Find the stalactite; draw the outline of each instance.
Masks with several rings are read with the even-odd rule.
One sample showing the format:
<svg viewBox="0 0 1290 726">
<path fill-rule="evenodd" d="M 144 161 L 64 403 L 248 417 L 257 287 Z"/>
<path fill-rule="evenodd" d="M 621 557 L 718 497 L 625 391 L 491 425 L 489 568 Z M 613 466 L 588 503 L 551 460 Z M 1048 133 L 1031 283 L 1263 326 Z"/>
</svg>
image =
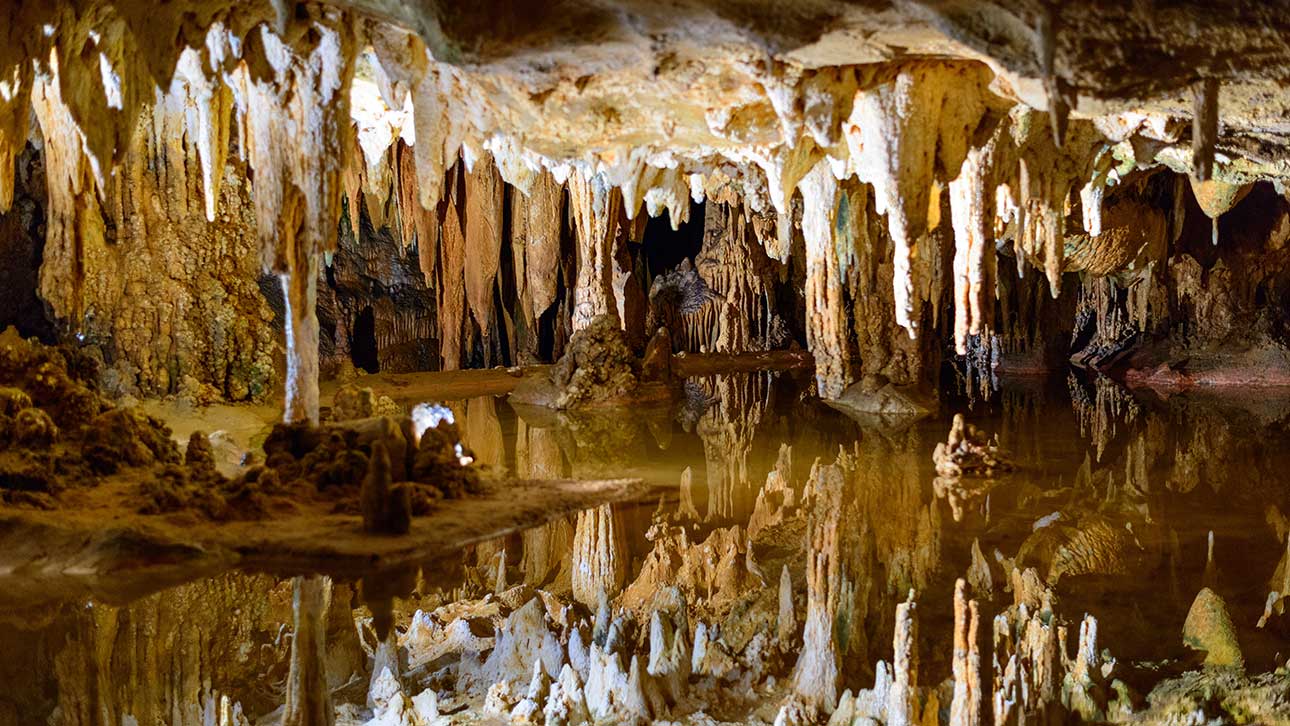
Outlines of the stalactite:
<svg viewBox="0 0 1290 726">
<path fill-rule="evenodd" d="M 280 275 L 287 307 L 287 359 L 285 420 L 318 422 L 318 322 L 315 310 L 319 255 L 334 248 L 340 211 L 341 177 L 352 152 L 349 143 L 349 90 L 353 74 L 354 42 L 349 17 L 340 12 L 312 22 L 299 48 L 289 46 L 264 26 L 247 44 L 247 65 L 241 72 L 245 106 L 239 109 L 248 126 L 248 159 L 255 172 L 253 193 L 265 268 Z"/>
<path fill-rule="evenodd" d="M 462 210 L 464 206 L 461 188 L 462 164 L 457 164 L 450 171 L 441 236 L 441 260 L 438 266 L 440 278 L 438 287 L 440 295 L 439 308 L 441 358 L 443 370 L 457 370 L 462 364 L 463 340 L 466 306 L 464 273 L 467 254 Z"/>
<path fill-rule="evenodd" d="M 1056 30 L 1058 8 L 1051 4 L 1046 3 L 1041 6 L 1036 28 L 1037 52 L 1042 82 L 1048 105 L 1048 112 L 1054 143 L 1059 149 L 1063 146 L 1068 125 L 1069 105 L 1062 90 L 1062 81 L 1057 75 L 1055 66 L 1057 45 Z"/>
<path fill-rule="evenodd" d="M 734 353 L 777 348 L 784 344 L 788 336 L 787 323 L 776 306 L 774 284 L 786 270 L 768 257 L 756 238 L 747 207 L 739 200 L 723 194 L 721 198 L 709 198 L 705 212 L 702 247 L 693 264 L 686 258 L 679 267 L 654 278 L 649 295 L 649 313 L 644 326 L 653 332 L 663 326 L 673 333 L 675 351 Z"/>
<path fill-rule="evenodd" d="M 782 214 L 788 211 L 793 193 L 801 181 L 822 159 L 823 155 L 811 138 L 802 136 L 793 145 L 785 144 L 768 151 L 754 146 L 748 155 L 748 161 L 758 166 L 765 175 L 771 203 L 776 212 Z"/>
<path fill-rule="evenodd" d="M 617 188 L 610 187 L 601 175 L 587 176 L 575 172 L 569 179 L 568 187 L 576 234 L 577 248 L 577 279 L 575 283 L 572 331 L 576 332 L 588 326 L 597 315 L 618 311 L 613 286 L 613 252 L 620 230 L 619 218 L 622 212 L 622 194 Z"/>
<path fill-rule="evenodd" d="M 416 146 L 415 162 L 418 196 L 421 206 L 431 211 L 445 194 L 445 174 L 457 159 L 466 131 L 466 114 L 455 111 L 463 93 L 454 69 L 434 60 L 418 34 L 387 25 L 380 32 L 371 34 L 374 52 L 381 68 L 396 87 L 406 89 L 410 96 L 413 114 L 413 131 L 410 142 Z"/>
<path fill-rule="evenodd" d="M 821 397 L 838 398 L 854 378 L 847 333 L 842 283 L 838 257 L 835 250 L 834 237 L 840 199 L 838 185 L 826 163 L 821 162 L 804 177 L 800 188 L 804 202 L 802 229 L 806 244 L 806 309 L 808 346 L 815 356 L 817 388 Z"/>
<path fill-rule="evenodd" d="M 678 168 L 668 168 L 660 171 L 653 185 L 645 191 L 644 202 L 649 216 L 656 217 L 667 211 L 670 228 L 675 231 L 689 219 L 690 201 L 692 197 L 691 179 Z"/>
<path fill-rule="evenodd" d="M 1237 205 L 1253 188 L 1253 184 L 1233 184 L 1211 179 L 1204 182 L 1195 176 L 1189 176 L 1188 180 L 1194 197 L 1202 210 L 1212 221 L 1212 242 L 1216 247 L 1219 241 L 1218 232 L 1218 220 L 1225 213 Z"/>
<path fill-rule="evenodd" d="M 40 269 L 42 291 L 63 285 L 71 289 L 68 295 L 47 297 L 52 300 L 67 300 L 62 307 L 55 301 L 55 314 L 71 321 L 73 329 L 79 331 L 83 323 L 85 309 L 83 296 L 84 274 L 82 258 L 86 247 L 101 247 L 104 243 L 104 226 L 97 197 L 96 184 L 89 160 L 82 152 L 82 135 L 62 98 L 58 61 L 52 54 L 49 60 L 50 77 L 37 78 L 31 97 L 34 112 L 44 140 L 46 176 L 49 202 L 44 260 Z"/>
<path fill-rule="evenodd" d="M 1016 177 L 1006 182 L 1011 203 L 1016 205 L 1016 248 L 1042 267 L 1053 298 L 1059 296 L 1065 256 L 1065 224 L 1068 199 L 1072 188 L 1090 178 L 1092 165 L 1102 144 L 1101 137 L 1090 123 L 1081 121 L 1070 125 L 1062 147 L 1058 148 L 1050 135 L 1041 127 L 1042 115 L 1017 106 L 1012 112 L 1010 126 L 1016 149 Z"/>
<path fill-rule="evenodd" d="M 15 160 L 27 142 L 28 130 L 34 80 L 32 63 L 22 62 L 9 67 L 0 63 L 0 99 L 0 215 L 8 212 L 14 199 L 15 183 Z"/>
<path fill-rule="evenodd" d="M 1200 181 L 1209 181 L 1213 172 L 1215 153 L 1214 149 L 1218 134 L 1218 117 L 1219 83 L 1217 78 L 1207 77 L 1198 82 L 1194 90 L 1193 113 L 1193 176 Z"/>
<path fill-rule="evenodd" d="M 543 173 L 535 182 L 527 198 L 514 204 L 516 220 L 512 228 L 516 240 L 523 243 L 526 281 L 521 286 L 527 293 L 528 315 L 533 322 L 547 311 L 556 300 L 559 276 L 563 191 L 549 173 Z M 523 219 L 517 217 L 522 211 Z"/>
<path fill-rule="evenodd" d="M 926 283 L 920 280 L 936 251 L 918 249 L 917 243 L 928 227 L 928 209 L 937 202 L 931 195 L 934 178 L 949 179 L 958 177 L 971 133 L 976 129 L 985 111 L 980 77 L 972 71 L 952 67 L 918 66 L 901 69 L 893 80 L 857 93 L 851 116 L 843 127 L 851 157 L 849 163 L 862 181 L 873 184 L 876 212 L 887 215 L 893 244 L 893 278 L 896 322 L 913 336 L 919 324 L 921 301 L 914 294 Z"/>
<path fill-rule="evenodd" d="M 993 321 L 997 269 L 993 233 L 993 221 L 995 217 L 993 165 L 995 150 L 1000 141 L 1001 126 L 985 145 L 969 150 L 958 175 L 949 185 L 952 220 L 955 238 L 954 275 L 954 338 L 956 351 L 960 356 L 967 353 L 967 337 L 988 332 Z"/>
<path fill-rule="evenodd" d="M 466 297 L 471 311 L 485 341 L 484 348 L 487 356 L 493 315 L 494 284 L 499 267 L 503 232 L 503 206 L 504 190 L 503 183 L 491 159 L 481 159 L 465 176 L 465 220 L 464 241 L 467 252 L 464 261 L 464 276 Z"/>
<path fill-rule="evenodd" d="M 229 144 L 230 123 L 234 105 L 232 92 L 228 86 L 209 74 L 222 70 L 223 55 L 207 51 L 208 68 L 203 68 L 203 54 L 191 48 L 186 48 L 180 55 L 176 70 L 177 76 L 183 79 L 189 90 L 188 97 L 196 109 L 196 127 L 188 130 L 190 137 L 194 139 L 202 169 L 202 188 L 204 193 L 206 220 L 212 223 L 216 220 L 217 205 Z M 219 48 L 226 43 L 225 33 L 214 30 L 208 36 L 208 48 Z"/>
</svg>

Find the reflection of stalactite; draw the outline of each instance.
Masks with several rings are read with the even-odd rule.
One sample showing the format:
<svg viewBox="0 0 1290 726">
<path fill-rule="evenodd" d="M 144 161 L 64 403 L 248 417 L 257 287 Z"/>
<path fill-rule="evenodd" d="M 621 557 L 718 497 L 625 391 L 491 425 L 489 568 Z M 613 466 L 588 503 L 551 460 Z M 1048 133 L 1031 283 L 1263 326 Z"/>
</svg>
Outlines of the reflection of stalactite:
<svg viewBox="0 0 1290 726">
<path fill-rule="evenodd" d="M 560 447 L 559 440 L 554 430 L 530 425 L 521 417 L 517 422 L 517 432 L 515 449 L 516 467 L 516 476 L 523 478 L 544 479 L 555 479 L 564 477 L 564 459 Z"/>
<path fill-rule="evenodd" d="M 851 451 L 843 450 L 834 466 L 815 465 L 805 491 L 808 518 L 808 605 L 802 653 L 795 675 L 796 691 L 806 704 L 835 703 L 841 669 L 852 672 L 854 662 L 866 659 L 870 642 L 884 624 L 867 619 L 876 604 L 880 608 L 895 608 L 892 595 L 928 586 L 940 563 L 941 521 L 937 502 L 923 498 L 925 452 L 912 433 L 894 433 L 868 430 Z"/>
<path fill-rule="evenodd" d="M 293 582 L 293 598 L 294 625 L 286 692 L 286 700 L 282 720 L 283 726 L 328 726 L 334 722 L 335 712 L 325 674 L 326 614 L 331 606 L 332 586 L 329 577 L 296 577 Z"/>
<path fill-rule="evenodd" d="M 565 518 L 534 528 L 525 530 L 521 535 L 523 556 L 521 562 L 525 583 L 536 587 L 540 586 L 559 593 L 572 592 L 571 558 L 576 538 L 574 522 L 570 519 Z"/>
<path fill-rule="evenodd" d="M 850 454 L 862 502 L 862 511 L 871 518 L 878 559 L 886 566 L 887 584 L 891 591 L 923 590 L 930 583 L 940 560 L 941 510 L 934 500 L 924 501 L 924 487 L 930 458 L 913 431 L 885 433 L 867 430 Z"/>
<path fill-rule="evenodd" d="M 754 493 L 750 487 L 749 458 L 753 451 L 755 439 L 769 404 L 774 378 L 770 373 L 719 375 L 699 380 L 709 403 L 695 430 L 703 440 L 705 457 L 707 464 L 708 516 L 724 520 L 750 512 Z"/>
<path fill-rule="evenodd" d="M 988 401 L 1000 386 L 995 369 L 999 362 L 1000 346 L 998 337 L 988 331 L 980 335 L 975 335 L 968 338 L 961 358 L 955 361 L 954 370 L 958 375 L 959 390 L 968 397 L 970 408 L 980 401 Z"/>
<path fill-rule="evenodd" d="M 36 667 L 30 677 L 56 679 L 57 687 L 53 702 L 29 688 L 22 677 L 6 671 L 6 712 L 16 717 L 13 723 L 107 724 L 144 723 L 224 723 L 241 726 L 281 706 L 280 695 L 268 683 L 286 677 L 289 639 L 280 638 L 280 624 L 291 615 L 281 606 L 290 594 L 273 577 L 234 575 L 221 576 L 150 595 L 123 607 L 97 602 L 78 602 L 51 614 L 53 622 L 42 634 L 7 627 L 0 630 L 0 638 L 14 665 L 29 669 L 35 664 L 46 663 L 47 673 Z M 362 650 L 339 651 L 330 652 L 330 673 L 341 682 L 364 669 Z M 343 624 L 353 636 L 353 620 Z M 48 711 L 56 706 L 57 719 Z"/>
<path fill-rule="evenodd" d="M 801 653 L 794 670 L 794 691 L 811 709 L 826 710 L 836 703 L 841 679 L 841 656 L 851 633 L 839 631 L 838 623 L 851 623 L 856 621 L 840 617 L 840 610 L 851 609 L 842 600 L 851 598 L 858 573 L 848 567 L 857 553 L 856 536 L 862 534 L 855 529 L 845 470 L 837 465 L 817 465 L 811 475 L 807 541 L 807 570 L 806 575 L 807 605 Z"/>
<path fill-rule="evenodd" d="M 449 407 L 457 414 L 457 425 L 462 434 L 462 443 L 466 445 L 479 463 L 502 471 L 507 465 L 506 446 L 501 424 L 497 411 L 497 399 L 492 396 L 480 396 L 461 402 L 450 402 Z"/>
<path fill-rule="evenodd" d="M 1096 459 L 1100 460 L 1109 443 L 1116 437 L 1118 426 L 1131 424 L 1138 418 L 1141 408 L 1129 392 L 1107 377 L 1099 375 L 1093 377 L 1094 396 L 1090 400 L 1086 388 L 1073 373 L 1068 376 L 1068 384 L 1081 435 L 1092 439 L 1096 452 Z"/>
<path fill-rule="evenodd" d="M 613 598 L 625 583 L 627 574 L 627 554 L 622 525 L 608 504 L 579 513 L 574 538 L 572 566 L 572 591 L 575 599 L 591 608 L 596 608 L 603 598 Z"/>
</svg>

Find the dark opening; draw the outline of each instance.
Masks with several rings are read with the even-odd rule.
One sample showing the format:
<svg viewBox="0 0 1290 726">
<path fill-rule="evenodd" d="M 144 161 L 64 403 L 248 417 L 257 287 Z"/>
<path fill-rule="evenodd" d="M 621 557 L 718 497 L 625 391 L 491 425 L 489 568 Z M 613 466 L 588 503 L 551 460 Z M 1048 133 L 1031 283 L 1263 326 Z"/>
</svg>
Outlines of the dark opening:
<svg viewBox="0 0 1290 726">
<path fill-rule="evenodd" d="M 363 369 L 368 373 L 379 373 L 379 357 L 375 331 L 375 317 L 372 306 L 367 306 L 360 312 L 355 321 L 352 330 L 350 345 L 351 359 L 355 367 Z"/>
<path fill-rule="evenodd" d="M 644 283 L 647 291 L 649 282 L 655 276 L 676 268 L 685 259 L 694 259 L 702 248 L 704 229 L 704 204 L 691 201 L 688 221 L 681 224 L 677 230 L 672 230 L 669 216 L 665 214 L 648 220 L 641 242 L 643 255 L 647 273 Z"/>
</svg>

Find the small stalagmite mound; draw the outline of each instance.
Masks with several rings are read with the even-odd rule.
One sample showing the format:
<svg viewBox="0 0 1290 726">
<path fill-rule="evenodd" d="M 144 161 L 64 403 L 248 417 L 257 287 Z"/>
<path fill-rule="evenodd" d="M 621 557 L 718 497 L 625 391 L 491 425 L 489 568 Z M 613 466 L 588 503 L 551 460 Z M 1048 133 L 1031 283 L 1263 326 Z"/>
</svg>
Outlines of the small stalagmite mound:
<svg viewBox="0 0 1290 726">
<path fill-rule="evenodd" d="M 98 393 L 98 361 L 69 346 L 48 346 L 23 339 L 11 328 L 0 335 L 0 497 L 7 503 L 53 508 L 61 496 L 79 488 L 97 486 L 106 476 L 129 475 L 146 480 L 159 468 L 182 467 L 180 454 L 168 428 L 158 420 L 131 408 L 116 408 Z"/>
<path fill-rule="evenodd" d="M 670 368 L 662 365 L 656 351 L 649 364 L 644 368 L 631 349 L 616 315 L 603 314 L 593 318 L 587 326 L 574 333 L 565 353 L 546 375 L 527 380 L 510 395 L 513 402 L 547 407 L 562 410 L 603 406 L 609 407 L 670 401 L 673 393 L 664 381 Z"/>
<path fill-rule="evenodd" d="M 1236 635 L 1236 631 L 1223 598 L 1206 586 L 1197 595 L 1184 622 L 1183 637 L 1186 646 L 1206 652 L 1205 665 L 1244 668 L 1244 659 Z"/>
<path fill-rule="evenodd" d="M 332 420 L 339 421 L 368 418 L 376 416 L 403 416 L 405 410 L 388 396 L 378 395 L 369 387 L 364 387 L 351 383 L 345 383 L 334 394 L 331 415 Z"/>
<path fill-rule="evenodd" d="M 1014 466 L 1008 454 L 999 447 L 997 437 L 991 439 L 985 432 L 966 422 L 962 414 L 955 414 L 946 443 L 937 445 L 932 457 L 939 476 L 950 478 L 974 477 L 988 478 L 1013 471 Z"/>
<path fill-rule="evenodd" d="M 937 496 L 949 500 L 954 521 L 962 521 L 966 505 L 992 489 L 996 479 L 1012 471 L 1014 466 L 1008 454 L 998 446 L 997 437 L 992 439 L 975 426 L 966 423 L 961 414 L 956 413 L 946 442 L 938 443 L 932 455 L 937 474 L 933 484 Z"/>
</svg>

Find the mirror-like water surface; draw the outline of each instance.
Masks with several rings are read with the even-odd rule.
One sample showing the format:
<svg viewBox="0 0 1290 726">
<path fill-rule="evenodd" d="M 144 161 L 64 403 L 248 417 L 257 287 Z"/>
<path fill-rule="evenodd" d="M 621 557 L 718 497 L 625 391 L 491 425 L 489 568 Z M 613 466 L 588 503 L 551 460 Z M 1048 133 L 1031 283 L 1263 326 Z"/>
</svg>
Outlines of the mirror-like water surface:
<svg viewBox="0 0 1290 726">
<path fill-rule="evenodd" d="M 492 395 L 452 402 L 467 443 L 481 462 L 520 477 L 641 477 L 654 487 L 647 501 L 597 509 L 462 551 L 460 558 L 413 572 L 375 573 L 355 583 L 227 571 L 123 603 L 77 599 L 42 608 L 3 609 L 0 723 L 274 723 L 301 716 L 299 675 L 315 671 L 339 723 L 473 722 L 481 718 L 512 719 L 533 686 L 534 660 L 556 684 L 568 664 L 591 711 L 597 654 L 613 653 L 624 683 L 643 679 L 654 719 L 769 723 L 801 682 L 802 661 L 821 648 L 811 621 L 826 612 L 825 638 L 838 689 L 868 689 L 892 657 L 898 605 L 916 592 L 920 683 L 930 688 L 953 677 L 954 583 L 961 577 L 980 608 L 980 640 L 989 645 L 992 618 L 1029 596 L 1027 576 L 1046 585 L 1043 607 L 1064 617 L 1063 658 L 1073 660 L 1084 614 L 1095 617 L 1103 684 L 1120 683 L 1139 707 L 1155 683 L 1197 665 L 1205 654 L 1184 646 L 1184 624 L 1202 587 L 1222 597 L 1247 670 L 1272 671 L 1290 655 L 1290 620 L 1281 614 L 1277 583 L 1286 578 L 1290 401 L 1134 397 L 1109 382 L 1072 376 L 1065 387 L 1008 386 L 989 404 L 950 403 L 939 415 L 916 422 L 857 420 L 806 395 L 810 381 L 796 373 L 754 373 L 691 379 L 678 406 L 591 415 L 515 407 Z M 992 480 L 938 478 L 931 454 L 964 409 L 969 422 L 996 439 L 1016 469 Z M 543 680 L 535 723 L 554 700 Z"/>
</svg>

